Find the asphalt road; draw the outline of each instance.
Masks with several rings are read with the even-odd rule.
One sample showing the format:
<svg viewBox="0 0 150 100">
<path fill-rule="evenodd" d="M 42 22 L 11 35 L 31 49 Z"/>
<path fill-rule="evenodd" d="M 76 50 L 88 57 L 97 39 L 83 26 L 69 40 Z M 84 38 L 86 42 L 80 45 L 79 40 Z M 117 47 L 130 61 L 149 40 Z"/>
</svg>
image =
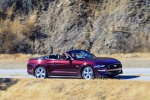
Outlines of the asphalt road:
<svg viewBox="0 0 150 100">
<path fill-rule="evenodd" d="M 123 70 L 123 74 L 121 74 L 115 77 L 115 79 L 122 80 L 133 80 L 146 81 L 150 81 L 150 68 L 124 68 Z M 36 78 L 32 76 L 27 74 L 26 69 L 15 70 L 15 69 L 10 70 L 6 70 L 0 69 L 0 78 Z"/>
</svg>

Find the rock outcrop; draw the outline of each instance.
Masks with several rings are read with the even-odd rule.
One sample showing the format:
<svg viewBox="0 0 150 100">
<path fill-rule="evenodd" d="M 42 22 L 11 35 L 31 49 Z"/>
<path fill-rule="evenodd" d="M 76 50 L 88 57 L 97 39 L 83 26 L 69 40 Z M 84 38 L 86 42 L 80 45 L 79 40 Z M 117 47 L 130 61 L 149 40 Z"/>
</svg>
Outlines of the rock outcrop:
<svg viewBox="0 0 150 100">
<path fill-rule="evenodd" d="M 89 51 L 93 53 L 121 53 L 144 52 L 149 52 L 150 50 L 150 1 L 148 0 L 43 0 L 41 5 L 39 6 L 37 2 L 41 0 L 33 0 L 34 2 L 32 3 L 38 11 L 38 17 L 36 23 L 36 25 L 40 27 L 38 31 L 37 37 L 32 45 L 27 47 L 32 47 L 34 44 L 34 53 L 40 53 L 44 54 L 55 53 L 60 53 L 64 52 L 68 50 L 77 49 L 83 49 Z M 30 51 L 26 52 L 30 54 Z"/>
</svg>

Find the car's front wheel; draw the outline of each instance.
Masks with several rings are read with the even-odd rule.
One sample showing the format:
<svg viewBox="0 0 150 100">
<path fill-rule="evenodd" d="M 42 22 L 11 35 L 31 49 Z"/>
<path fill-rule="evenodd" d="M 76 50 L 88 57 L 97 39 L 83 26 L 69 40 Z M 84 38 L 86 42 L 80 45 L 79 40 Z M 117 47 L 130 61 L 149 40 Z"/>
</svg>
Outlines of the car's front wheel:
<svg viewBox="0 0 150 100">
<path fill-rule="evenodd" d="M 36 78 L 47 78 L 47 72 L 45 68 L 41 66 L 39 67 L 37 67 L 35 71 L 35 74 Z"/>
<path fill-rule="evenodd" d="M 82 72 L 82 78 L 89 80 L 90 79 L 94 78 L 94 73 L 92 68 L 90 67 L 85 67 Z"/>
</svg>

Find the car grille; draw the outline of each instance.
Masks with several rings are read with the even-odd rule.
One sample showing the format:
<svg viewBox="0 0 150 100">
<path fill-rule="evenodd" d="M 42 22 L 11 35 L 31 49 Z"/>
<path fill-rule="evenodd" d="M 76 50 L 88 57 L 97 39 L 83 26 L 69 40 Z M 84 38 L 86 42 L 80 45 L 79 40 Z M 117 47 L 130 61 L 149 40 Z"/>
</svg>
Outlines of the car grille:
<svg viewBox="0 0 150 100">
<path fill-rule="evenodd" d="M 110 64 L 112 65 L 108 65 L 107 69 L 111 69 L 122 68 L 122 65 L 120 64 Z"/>
</svg>

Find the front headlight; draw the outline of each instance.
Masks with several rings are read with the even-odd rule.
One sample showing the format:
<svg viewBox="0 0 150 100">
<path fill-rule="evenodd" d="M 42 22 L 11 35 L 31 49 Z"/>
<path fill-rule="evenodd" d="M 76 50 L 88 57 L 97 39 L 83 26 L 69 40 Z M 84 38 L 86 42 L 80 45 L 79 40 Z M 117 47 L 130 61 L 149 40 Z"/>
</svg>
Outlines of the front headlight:
<svg viewBox="0 0 150 100">
<path fill-rule="evenodd" d="M 96 65 L 95 68 L 104 68 L 106 66 L 104 65 Z"/>
</svg>

